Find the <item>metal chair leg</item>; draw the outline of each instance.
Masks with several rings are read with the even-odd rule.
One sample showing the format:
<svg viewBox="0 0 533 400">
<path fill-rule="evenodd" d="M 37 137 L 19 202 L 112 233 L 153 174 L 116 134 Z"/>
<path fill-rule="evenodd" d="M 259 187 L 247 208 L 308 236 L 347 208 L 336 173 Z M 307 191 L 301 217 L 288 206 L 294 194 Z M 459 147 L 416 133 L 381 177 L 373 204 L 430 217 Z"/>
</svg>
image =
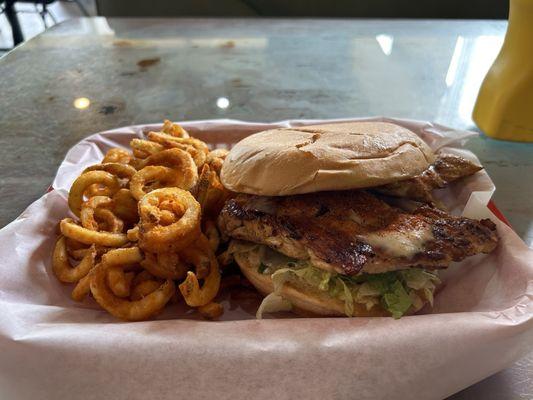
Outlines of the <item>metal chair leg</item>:
<svg viewBox="0 0 533 400">
<path fill-rule="evenodd" d="M 12 30 L 12 33 L 14 46 L 16 46 L 24 41 L 23 35 L 17 15 L 14 6 L 15 0 L 6 0 L 5 3 L 4 11 Z"/>
</svg>

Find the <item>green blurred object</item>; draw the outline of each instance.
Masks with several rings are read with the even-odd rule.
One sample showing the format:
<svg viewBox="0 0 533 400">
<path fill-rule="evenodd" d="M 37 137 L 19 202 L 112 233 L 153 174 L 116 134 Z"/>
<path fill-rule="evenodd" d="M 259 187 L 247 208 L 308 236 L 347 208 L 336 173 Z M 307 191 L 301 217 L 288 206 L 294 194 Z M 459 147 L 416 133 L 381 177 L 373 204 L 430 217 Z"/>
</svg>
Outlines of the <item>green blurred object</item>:
<svg viewBox="0 0 533 400">
<path fill-rule="evenodd" d="M 367 18 L 421 18 L 506 19 L 508 14 L 508 2 L 501 0 L 361 0 L 218 0 L 109 0 L 96 0 L 99 15 L 111 17 L 170 17 L 187 16 L 242 17 L 250 16 L 261 17 L 318 17 Z"/>
<path fill-rule="evenodd" d="M 531 56 L 531 46 L 533 35 L 533 0 L 509 0 L 511 4 L 508 27 L 504 42 L 499 54 L 486 76 L 480 89 L 473 113 L 473 119 L 481 130 L 489 136 L 498 139 L 516 141 L 533 142 L 533 64 Z"/>
</svg>

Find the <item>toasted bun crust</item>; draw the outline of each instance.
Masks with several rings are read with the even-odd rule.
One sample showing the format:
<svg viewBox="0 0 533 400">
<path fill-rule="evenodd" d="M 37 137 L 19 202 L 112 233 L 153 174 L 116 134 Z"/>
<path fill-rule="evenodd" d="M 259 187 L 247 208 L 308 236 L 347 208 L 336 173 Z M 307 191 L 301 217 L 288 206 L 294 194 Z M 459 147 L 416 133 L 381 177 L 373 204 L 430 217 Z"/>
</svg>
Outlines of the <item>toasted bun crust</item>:
<svg viewBox="0 0 533 400">
<path fill-rule="evenodd" d="M 260 132 L 250 136 L 237 143 L 226 158 L 221 171 L 221 179 L 224 186 L 232 191 L 260 195 L 280 196 L 331 190 L 345 190 L 377 186 L 413 177 L 427 168 L 434 160 L 434 154 L 426 143 L 415 134 L 407 129 L 394 124 L 381 122 L 349 122 L 284 129 L 276 129 Z"/>
<path fill-rule="evenodd" d="M 346 316 L 344 312 L 344 302 L 342 301 L 317 292 L 294 287 L 291 283 L 285 283 L 281 291 L 282 297 L 288 300 L 292 303 L 294 309 L 297 313 L 306 315 L 329 316 Z M 266 296 L 274 290 L 272 281 L 270 275 L 262 274 L 258 272 L 257 267 L 244 253 L 235 254 L 235 259 L 241 270 L 245 276 L 259 292 Z M 369 311 L 362 305 L 354 304 L 354 316 L 358 317 L 371 316 L 391 316 L 382 308 L 376 305 Z"/>
</svg>

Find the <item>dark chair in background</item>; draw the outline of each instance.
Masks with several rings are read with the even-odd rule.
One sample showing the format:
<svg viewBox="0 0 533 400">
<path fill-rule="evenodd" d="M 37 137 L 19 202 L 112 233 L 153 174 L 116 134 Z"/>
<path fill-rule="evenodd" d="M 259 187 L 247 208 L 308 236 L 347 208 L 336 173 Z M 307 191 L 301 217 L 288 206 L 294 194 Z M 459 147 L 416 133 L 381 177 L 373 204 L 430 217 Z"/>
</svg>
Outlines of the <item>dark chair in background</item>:
<svg viewBox="0 0 533 400">
<path fill-rule="evenodd" d="M 461 19 L 506 19 L 508 15 L 508 0 L 502 0 L 149 0 L 96 0 L 98 15 L 113 17 L 125 16 L 130 17 L 165 17 L 186 16 L 241 17 L 251 16 L 258 17 L 324 17 L 365 18 L 438 18 Z"/>
<path fill-rule="evenodd" d="M 53 21 L 55 22 L 53 15 L 48 10 L 48 6 L 57 0 L 0 0 L 0 5 L 2 8 L 0 14 L 5 14 L 11 28 L 13 40 L 13 48 L 24 41 L 24 37 L 17 14 L 15 7 L 16 3 L 31 3 L 35 5 L 36 11 L 40 16 L 43 22 L 45 28 L 47 29 L 46 16 L 50 16 Z M 78 0 L 69 0 L 78 6 L 83 15 L 87 16 L 89 15 L 82 3 Z M 0 49 L 1 50 L 11 50 L 9 49 Z"/>
</svg>

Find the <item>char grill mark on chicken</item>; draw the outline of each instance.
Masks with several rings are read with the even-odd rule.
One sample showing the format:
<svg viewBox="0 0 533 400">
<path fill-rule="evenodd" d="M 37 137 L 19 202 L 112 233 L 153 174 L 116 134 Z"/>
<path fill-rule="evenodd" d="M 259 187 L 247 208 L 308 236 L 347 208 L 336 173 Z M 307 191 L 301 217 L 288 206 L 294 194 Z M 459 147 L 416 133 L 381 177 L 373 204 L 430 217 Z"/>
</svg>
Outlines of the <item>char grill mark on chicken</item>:
<svg viewBox="0 0 533 400">
<path fill-rule="evenodd" d="M 264 244 L 290 257 L 309 261 L 319 268 L 344 274 L 353 275 L 361 272 L 377 273 L 417 266 L 428 269 L 446 268 L 452 261 L 459 261 L 468 256 L 493 251 L 498 241 L 495 225 L 489 220 L 478 221 L 460 217 L 453 217 L 442 211 L 422 206 L 411 213 L 389 205 L 368 192 L 359 191 L 325 192 L 283 197 L 271 197 L 240 195 L 227 202 L 219 217 L 219 226 L 224 234 L 233 238 Z"/>
</svg>

